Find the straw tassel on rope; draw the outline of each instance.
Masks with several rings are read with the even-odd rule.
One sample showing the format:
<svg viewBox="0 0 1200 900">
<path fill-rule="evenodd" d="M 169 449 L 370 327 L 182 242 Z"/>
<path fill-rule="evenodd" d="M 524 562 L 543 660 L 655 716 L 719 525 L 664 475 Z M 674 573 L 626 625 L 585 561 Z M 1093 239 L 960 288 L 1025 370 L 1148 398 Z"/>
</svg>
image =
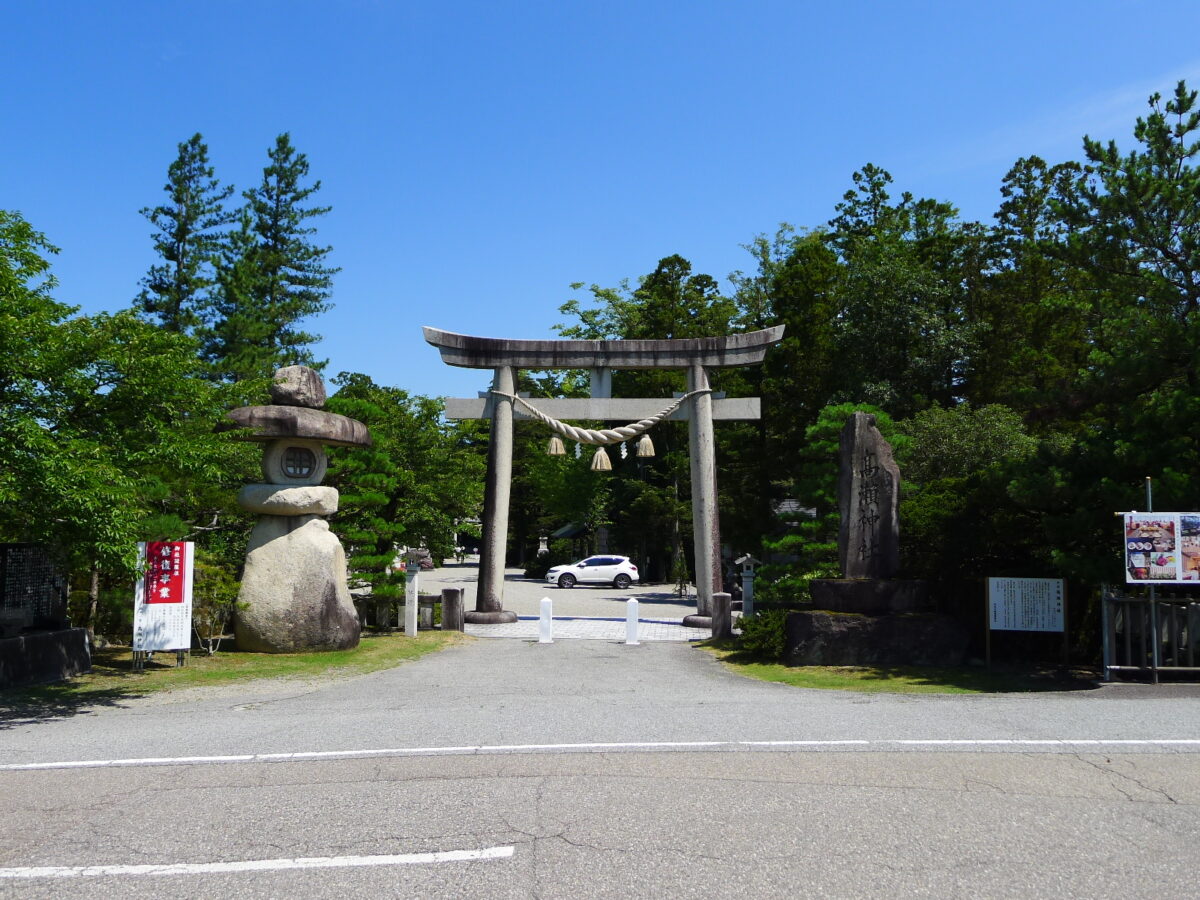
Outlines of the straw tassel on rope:
<svg viewBox="0 0 1200 900">
<path fill-rule="evenodd" d="M 612 467 L 611 462 L 603 446 L 599 446 L 594 455 L 590 467 L 592 471 L 611 471 Z"/>
</svg>

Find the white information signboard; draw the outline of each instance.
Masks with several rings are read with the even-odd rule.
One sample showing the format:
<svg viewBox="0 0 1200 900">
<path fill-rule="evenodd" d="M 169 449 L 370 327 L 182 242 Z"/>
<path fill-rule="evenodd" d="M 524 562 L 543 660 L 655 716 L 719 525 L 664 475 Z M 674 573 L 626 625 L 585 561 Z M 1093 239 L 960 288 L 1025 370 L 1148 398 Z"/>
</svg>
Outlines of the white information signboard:
<svg viewBox="0 0 1200 900">
<path fill-rule="evenodd" d="M 191 645 L 193 568 L 194 546 L 192 542 L 164 542 L 139 543 L 139 563 L 144 576 L 136 582 L 135 593 L 133 651 L 188 650 Z"/>
<path fill-rule="evenodd" d="M 1065 631 L 1064 614 L 1064 583 L 1062 579 L 1024 578 L 1006 578 L 990 577 L 988 581 L 989 613 L 989 630 L 1060 632 Z"/>
</svg>

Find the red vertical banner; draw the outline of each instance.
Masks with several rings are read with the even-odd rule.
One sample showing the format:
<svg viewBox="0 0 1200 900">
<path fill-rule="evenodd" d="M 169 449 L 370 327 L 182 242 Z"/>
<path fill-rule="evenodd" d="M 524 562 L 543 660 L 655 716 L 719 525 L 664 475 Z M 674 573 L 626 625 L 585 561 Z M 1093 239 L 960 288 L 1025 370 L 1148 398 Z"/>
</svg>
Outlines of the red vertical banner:
<svg viewBox="0 0 1200 900">
<path fill-rule="evenodd" d="M 134 624 L 133 647 L 135 651 L 186 649 L 190 646 L 194 555 L 192 542 L 145 542 L 138 545 L 139 560 L 143 574 L 134 584 Z"/>
<path fill-rule="evenodd" d="M 165 603 L 183 603 L 185 599 L 185 542 L 158 541 L 146 543 L 146 570 L 144 590 L 145 604 Z"/>
</svg>

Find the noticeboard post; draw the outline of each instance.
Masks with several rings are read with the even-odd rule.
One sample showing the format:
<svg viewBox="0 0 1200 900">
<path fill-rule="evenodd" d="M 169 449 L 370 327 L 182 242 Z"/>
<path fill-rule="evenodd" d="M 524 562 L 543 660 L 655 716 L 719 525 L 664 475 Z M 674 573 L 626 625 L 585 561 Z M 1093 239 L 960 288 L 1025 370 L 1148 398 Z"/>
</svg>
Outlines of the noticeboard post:
<svg viewBox="0 0 1200 900">
<path fill-rule="evenodd" d="M 1149 606 L 1151 634 L 1159 635 L 1156 587 L 1161 584 L 1200 584 L 1200 512 L 1153 512 L 1151 479 L 1146 477 L 1146 511 L 1117 513 L 1123 518 L 1123 552 L 1127 584 L 1147 585 L 1149 589 Z M 1157 684 L 1161 644 L 1155 639 L 1151 644 L 1153 683 Z M 1103 625 L 1107 641 L 1108 625 L 1106 620 Z"/>
<path fill-rule="evenodd" d="M 139 542 L 139 568 L 143 574 L 135 584 L 133 650 L 135 671 L 143 668 L 148 654 L 159 651 L 176 651 L 176 665 L 182 665 L 191 644 L 194 543 L 179 541 Z"/>
<path fill-rule="evenodd" d="M 1066 628 L 1067 604 L 1064 579 L 988 577 L 988 606 L 986 652 L 987 666 L 991 666 L 991 631 L 1014 631 L 1059 632 L 1063 633 L 1063 664 L 1069 662 L 1069 642 Z"/>
</svg>

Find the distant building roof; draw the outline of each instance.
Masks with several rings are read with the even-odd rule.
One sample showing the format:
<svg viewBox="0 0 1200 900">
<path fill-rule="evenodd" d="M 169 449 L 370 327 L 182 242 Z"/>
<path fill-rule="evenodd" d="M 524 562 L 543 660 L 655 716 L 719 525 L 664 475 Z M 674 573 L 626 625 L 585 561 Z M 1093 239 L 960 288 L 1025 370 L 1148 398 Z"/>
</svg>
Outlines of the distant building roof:
<svg viewBox="0 0 1200 900">
<path fill-rule="evenodd" d="M 794 518 L 816 518 L 817 512 L 816 508 L 812 507 L 805 507 L 801 506 L 800 501 L 793 499 L 785 499 L 778 502 L 774 505 L 774 511 L 779 517 Z"/>
<path fill-rule="evenodd" d="M 551 539 L 556 539 L 573 538 L 585 533 L 587 529 L 583 523 L 575 522 L 571 522 L 551 534 Z"/>
</svg>

